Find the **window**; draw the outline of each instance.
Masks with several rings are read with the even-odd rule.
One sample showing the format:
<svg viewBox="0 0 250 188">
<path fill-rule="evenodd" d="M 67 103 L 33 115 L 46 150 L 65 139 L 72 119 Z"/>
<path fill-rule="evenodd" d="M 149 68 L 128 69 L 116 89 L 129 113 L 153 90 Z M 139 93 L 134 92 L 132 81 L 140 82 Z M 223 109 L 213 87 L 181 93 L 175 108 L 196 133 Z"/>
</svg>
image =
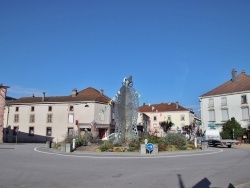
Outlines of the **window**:
<svg viewBox="0 0 250 188">
<path fill-rule="evenodd" d="M 168 118 L 166 119 L 171 121 L 171 115 L 168 115 L 167 117 Z"/>
<path fill-rule="evenodd" d="M 222 121 L 228 121 L 229 120 L 228 109 L 222 109 Z"/>
<path fill-rule="evenodd" d="M 32 135 L 30 136 L 34 135 L 34 127 L 29 127 L 29 135 Z"/>
<path fill-rule="evenodd" d="M 153 124 L 153 128 L 157 128 L 157 124 Z"/>
<path fill-rule="evenodd" d="M 180 115 L 180 121 L 185 121 L 185 115 Z"/>
<path fill-rule="evenodd" d="M 47 127 L 46 130 L 46 136 L 51 136 L 52 134 L 52 128 L 51 127 Z"/>
<path fill-rule="evenodd" d="M 14 114 L 14 123 L 18 123 L 19 121 L 19 114 Z"/>
<path fill-rule="evenodd" d="M 52 114 L 47 114 L 47 123 L 52 123 Z"/>
<path fill-rule="evenodd" d="M 73 114 L 69 114 L 68 117 L 68 123 L 74 123 L 74 115 Z"/>
<path fill-rule="evenodd" d="M 17 135 L 19 130 L 19 127 L 18 126 L 14 126 L 13 129 L 13 135 Z"/>
<path fill-rule="evenodd" d="M 69 111 L 74 111 L 74 106 L 70 106 L 69 109 Z"/>
<path fill-rule="evenodd" d="M 249 109 L 247 106 L 246 108 L 242 108 L 242 119 L 245 120 L 249 120 Z"/>
<path fill-rule="evenodd" d="M 73 128 L 68 128 L 68 135 L 73 135 Z"/>
<path fill-rule="evenodd" d="M 153 119 L 155 121 L 157 121 L 157 116 L 154 116 Z"/>
<path fill-rule="evenodd" d="M 214 100 L 213 99 L 209 99 L 209 107 L 213 107 L 214 105 Z"/>
<path fill-rule="evenodd" d="M 209 121 L 215 121 L 215 111 L 214 110 L 210 110 L 209 113 Z"/>
<path fill-rule="evenodd" d="M 48 108 L 48 112 L 49 110 L 51 113 L 52 109 L 52 106 L 49 106 Z"/>
<path fill-rule="evenodd" d="M 31 113 L 29 122 L 31 123 L 35 123 L 35 116 L 36 115 L 32 114 Z"/>
<path fill-rule="evenodd" d="M 241 103 L 243 104 L 247 104 L 247 96 L 246 95 L 242 95 L 241 98 Z"/>
<path fill-rule="evenodd" d="M 222 106 L 226 106 L 227 104 L 227 98 L 226 97 L 222 97 L 221 100 L 221 104 Z"/>
<path fill-rule="evenodd" d="M 19 107 L 16 107 L 15 110 L 17 113 L 19 111 Z"/>
<path fill-rule="evenodd" d="M 100 112 L 100 121 L 104 121 L 105 120 L 105 116 L 104 112 Z"/>
<path fill-rule="evenodd" d="M 34 106 L 31 106 L 31 110 L 32 112 L 36 109 L 35 108 Z"/>
</svg>

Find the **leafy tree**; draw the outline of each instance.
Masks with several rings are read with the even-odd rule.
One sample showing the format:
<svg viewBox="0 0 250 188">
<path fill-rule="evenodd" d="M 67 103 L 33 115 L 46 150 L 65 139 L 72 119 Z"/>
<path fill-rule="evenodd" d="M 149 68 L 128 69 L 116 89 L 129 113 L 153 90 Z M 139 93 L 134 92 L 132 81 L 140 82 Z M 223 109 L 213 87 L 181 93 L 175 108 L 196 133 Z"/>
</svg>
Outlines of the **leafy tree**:
<svg viewBox="0 0 250 188">
<path fill-rule="evenodd" d="M 238 137 L 242 137 L 245 134 L 246 130 L 247 129 L 242 128 L 240 124 L 236 121 L 234 117 L 232 117 L 231 120 L 229 120 L 224 124 L 222 128 L 222 132 L 220 133 L 222 138 L 225 139 L 231 139 L 235 138 L 234 139 Z"/>
<path fill-rule="evenodd" d="M 171 128 L 173 124 L 172 123 L 169 119 L 168 121 L 164 121 L 159 123 L 159 125 L 163 128 L 164 132 L 168 132 Z"/>
</svg>

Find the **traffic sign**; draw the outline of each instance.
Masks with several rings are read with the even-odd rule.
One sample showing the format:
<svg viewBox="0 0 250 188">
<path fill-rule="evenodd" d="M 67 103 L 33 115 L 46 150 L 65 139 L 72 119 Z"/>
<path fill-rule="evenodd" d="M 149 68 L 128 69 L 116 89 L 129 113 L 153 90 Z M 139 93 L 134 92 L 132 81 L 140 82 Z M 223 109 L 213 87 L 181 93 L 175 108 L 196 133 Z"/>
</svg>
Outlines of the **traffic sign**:
<svg viewBox="0 0 250 188">
<path fill-rule="evenodd" d="M 152 143 L 148 143 L 146 146 L 146 149 L 150 152 L 154 150 L 154 145 Z"/>
</svg>

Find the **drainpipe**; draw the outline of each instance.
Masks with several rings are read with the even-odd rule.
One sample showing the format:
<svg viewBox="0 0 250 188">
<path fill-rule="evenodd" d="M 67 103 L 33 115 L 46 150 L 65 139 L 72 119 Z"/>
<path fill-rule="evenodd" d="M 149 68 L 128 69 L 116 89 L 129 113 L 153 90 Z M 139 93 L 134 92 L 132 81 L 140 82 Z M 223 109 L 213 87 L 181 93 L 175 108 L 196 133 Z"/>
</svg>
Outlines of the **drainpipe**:
<svg viewBox="0 0 250 188">
<path fill-rule="evenodd" d="M 5 135 L 5 140 L 7 143 L 8 139 L 7 134 L 6 135 L 7 129 L 9 129 L 8 123 L 9 119 L 9 105 L 8 104 L 6 105 L 8 109 L 7 116 L 6 126 Z M 9 135 L 9 132 L 8 133 Z"/>
</svg>

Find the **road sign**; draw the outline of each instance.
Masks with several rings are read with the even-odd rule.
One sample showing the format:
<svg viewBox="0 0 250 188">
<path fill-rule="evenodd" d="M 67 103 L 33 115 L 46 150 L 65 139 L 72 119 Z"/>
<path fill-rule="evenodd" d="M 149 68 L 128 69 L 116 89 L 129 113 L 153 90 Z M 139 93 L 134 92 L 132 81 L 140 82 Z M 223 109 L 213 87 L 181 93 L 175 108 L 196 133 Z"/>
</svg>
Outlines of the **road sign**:
<svg viewBox="0 0 250 188">
<path fill-rule="evenodd" d="M 146 146 L 146 149 L 150 152 L 154 150 L 154 145 L 152 143 L 148 143 Z"/>
</svg>

